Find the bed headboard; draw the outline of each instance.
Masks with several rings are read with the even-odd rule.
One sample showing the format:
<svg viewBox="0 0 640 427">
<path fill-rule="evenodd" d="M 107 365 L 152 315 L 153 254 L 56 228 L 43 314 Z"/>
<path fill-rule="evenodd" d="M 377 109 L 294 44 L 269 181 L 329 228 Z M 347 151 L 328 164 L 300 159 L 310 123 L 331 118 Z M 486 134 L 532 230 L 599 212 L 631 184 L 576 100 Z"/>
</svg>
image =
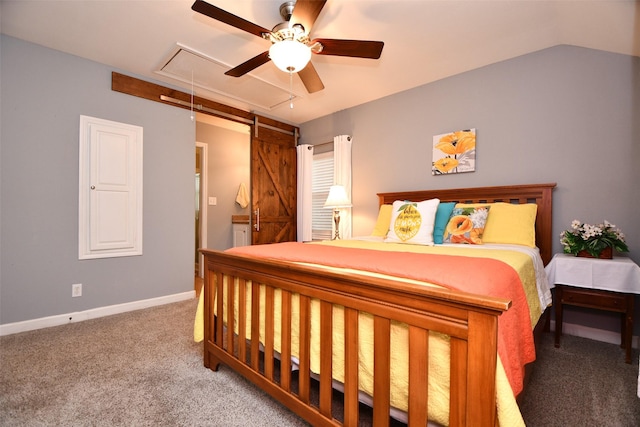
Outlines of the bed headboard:
<svg viewBox="0 0 640 427">
<path fill-rule="evenodd" d="M 478 203 L 507 202 L 516 204 L 531 203 L 537 203 L 536 231 L 536 243 L 540 250 L 541 257 L 545 265 L 551 260 L 553 239 L 552 232 L 552 192 L 557 183 L 542 184 L 499 186 L 453 189 L 410 191 L 398 192 L 378 193 L 379 205 L 386 204 L 391 204 L 396 200 L 406 200 L 418 202 L 424 200 L 436 198 L 443 202 Z"/>
</svg>

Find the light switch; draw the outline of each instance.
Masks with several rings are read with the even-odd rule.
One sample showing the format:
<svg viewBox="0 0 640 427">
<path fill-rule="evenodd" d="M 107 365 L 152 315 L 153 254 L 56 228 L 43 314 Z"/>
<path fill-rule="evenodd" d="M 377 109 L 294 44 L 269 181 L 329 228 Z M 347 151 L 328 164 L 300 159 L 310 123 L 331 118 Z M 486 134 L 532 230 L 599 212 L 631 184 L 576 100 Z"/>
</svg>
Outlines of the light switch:
<svg viewBox="0 0 640 427">
<path fill-rule="evenodd" d="M 208 203 L 210 206 L 217 205 L 217 197 L 209 197 L 208 199 Z"/>
</svg>

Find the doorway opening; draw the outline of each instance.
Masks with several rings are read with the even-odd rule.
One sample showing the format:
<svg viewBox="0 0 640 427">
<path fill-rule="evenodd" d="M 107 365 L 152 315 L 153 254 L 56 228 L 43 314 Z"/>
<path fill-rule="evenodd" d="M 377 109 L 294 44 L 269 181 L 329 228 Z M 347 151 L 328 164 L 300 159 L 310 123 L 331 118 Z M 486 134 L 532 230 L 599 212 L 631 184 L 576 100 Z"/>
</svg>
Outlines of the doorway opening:
<svg viewBox="0 0 640 427">
<path fill-rule="evenodd" d="M 204 278 L 204 259 L 203 255 L 199 253 L 199 248 L 207 248 L 207 205 L 206 201 L 207 189 L 207 144 L 196 141 L 195 154 L 195 246 L 194 251 L 195 277 Z"/>
</svg>

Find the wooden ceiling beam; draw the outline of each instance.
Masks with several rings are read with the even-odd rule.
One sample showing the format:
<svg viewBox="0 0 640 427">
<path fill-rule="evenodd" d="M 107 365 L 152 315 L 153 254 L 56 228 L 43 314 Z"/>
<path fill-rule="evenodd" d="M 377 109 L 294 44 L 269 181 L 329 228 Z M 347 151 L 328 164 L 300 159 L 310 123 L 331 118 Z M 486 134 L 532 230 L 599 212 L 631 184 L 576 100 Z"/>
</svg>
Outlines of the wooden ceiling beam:
<svg viewBox="0 0 640 427">
<path fill-rule="evenodd" d="M 114 91 L 189 110 L 192 104 L 200 108 L 194 108 L 194 111 L 246 124 L 248 123 L 254 123 L 257 117 L 260 124 L 271 126 L 284 131 L 294 133 L 298 133 L 298 128 L 292 125 L 282 122 L 247 111 L 233 107 L 204 98 L 196 96 L 192 99 L 191 94 L 125 75 L 114 71 L 112 74 L 112 90 Z M 162 96 L 180 101 L 180 103 L 173 102 L 169 100 L 163 100 Z"/>
</svg>

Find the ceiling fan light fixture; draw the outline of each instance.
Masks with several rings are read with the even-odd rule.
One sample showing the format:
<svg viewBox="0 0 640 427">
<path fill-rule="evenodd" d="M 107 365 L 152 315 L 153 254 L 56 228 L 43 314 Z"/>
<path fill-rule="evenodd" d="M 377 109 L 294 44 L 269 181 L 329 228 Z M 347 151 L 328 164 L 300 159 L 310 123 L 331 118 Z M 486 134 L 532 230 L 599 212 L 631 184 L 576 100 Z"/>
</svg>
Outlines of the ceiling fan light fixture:
<svg viewBox="0 0 640 427">
<path fill-rule="evenodd" d="M 296 73 L 305 68 L 311 58 L 311 49 L 306 45 L 300 42 L 292 40 L 283 40 L 274 43 L 269 50 L 269 56 L 276 66 L 282 71 L 290 73 Z"/>
</svg>

